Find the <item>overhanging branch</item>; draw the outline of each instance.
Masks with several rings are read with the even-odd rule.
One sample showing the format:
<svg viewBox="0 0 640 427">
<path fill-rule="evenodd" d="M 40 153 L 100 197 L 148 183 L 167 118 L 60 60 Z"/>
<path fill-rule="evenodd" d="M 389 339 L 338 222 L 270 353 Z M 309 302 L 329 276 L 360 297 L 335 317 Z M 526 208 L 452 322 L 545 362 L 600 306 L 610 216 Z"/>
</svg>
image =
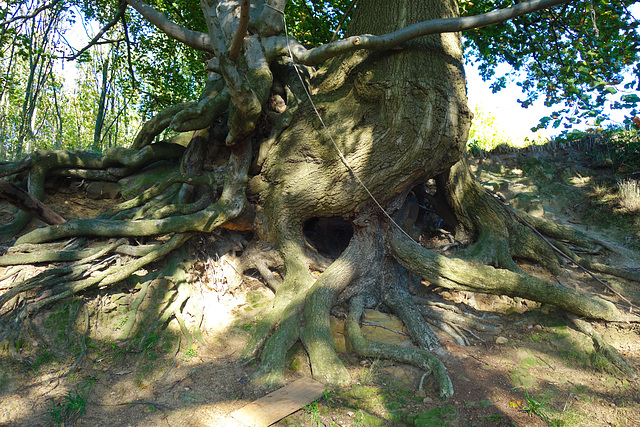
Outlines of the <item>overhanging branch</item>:
<svg viewBox="0 0 640 427">
<path fill-rule="evenodd" d="M 168 36 L 195 49 L 202 51 L 212 52 L 208 34 L 190 30 L 177 24 L 168 19 L 167 16 L 145 3 L 135 0 L 127 0 L 127 3 L 137 10 L 145 19 L 154 25 Z"/>
<path fill-rule="evenodd" d="M 33 12 L 30 14 L 18 16 L 13 17 L 4 21 L 0 22 L 0 27 L 3 27 L 9 24 L 18 20 L 27 20 L 33 18 L 46 9 L 50 9 L 56 6 L 61 0 L 55 0 L 49 4 L 45 4 L 39 7 Z"/>
<path fill-rule="evenodd" d="M 119 20 L 124 16 L 126 10 L 127 4 L 125 1 L 122 1 L 119 6 L 116 14 L 114 18 L 104 26 L 88 44 L 83 48 L 75 54 L 65 59 L 71 60 L 75 60 L 86 51 L 90 48 L 95 45 L 101 44 L 104 42 L 99 42 L 100 38 L 111 28 L 116 25 Z"/>
<path fill-rule="evenodd" d="M 530 13 L 543 9 L 570 2 L 572 0 L 529 0 L 507 8 L 469 17 L 448 18 L 438 19 L 420 22 L 388 34 L 379 36 L 371 35 L 359 35 L 326 44 L 313 49 L 307 50 L 299 44 L 290 46 L 296 63 L 307 65 L 317 65 L 335 56 L 359 49 L 376 50 L 388 50 L 405 42 L 425 35 L 464 31 L 500 23 Z M 272 41 L 280 47 L 282 55 L 288 55 L 287 42 L 284 37 L 279 37 L 277 41 Z"/>
</svg>

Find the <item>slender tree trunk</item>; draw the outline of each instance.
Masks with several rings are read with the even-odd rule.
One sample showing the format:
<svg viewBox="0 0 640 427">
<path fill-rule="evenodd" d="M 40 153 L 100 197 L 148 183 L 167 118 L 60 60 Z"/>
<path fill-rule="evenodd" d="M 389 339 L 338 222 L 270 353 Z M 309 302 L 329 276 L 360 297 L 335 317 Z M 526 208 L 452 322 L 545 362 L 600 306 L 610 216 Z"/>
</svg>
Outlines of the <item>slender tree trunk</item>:
<svg viewBox="0 0 640 427">
<path fill-rule="evenodd" d="M 106 113 L 106 103 L 108 88 L 109 88 L 108 81 L 109 61 L 107 57 L 102 65 L 100 92 L 97 115 L 95 121 L 93 142 L 92 149 L 95 151 L 99 151 L 101 147 L 101 143 L 102 131 L 104 124 Z"/>
</svg>

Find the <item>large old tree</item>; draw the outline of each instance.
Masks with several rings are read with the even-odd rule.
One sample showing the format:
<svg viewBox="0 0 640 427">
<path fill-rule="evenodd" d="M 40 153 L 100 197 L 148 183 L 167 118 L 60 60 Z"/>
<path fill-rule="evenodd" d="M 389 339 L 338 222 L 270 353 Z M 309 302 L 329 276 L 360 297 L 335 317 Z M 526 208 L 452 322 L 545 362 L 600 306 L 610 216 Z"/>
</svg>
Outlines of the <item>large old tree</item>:
<svg viewBox="0 0 640 427">
<path fill-rule="evenodd" d="M 425 319 L 459 336 L 466 330 L 489 328 L 476 319 L 424 304 L 424 283 L 448 289 L 519 297 L 554 305 L 581 317 L 611 321 L 635 319 L 610 301 L 528 275 L 513 261 L 523 259 L 538 263 L 555 274 L 560 268 L 558 249 L 575 258 L 566 245 L 593 249 L 602 243 L 567 228 L 535 218 L 517 216 L 473 179 L 465 158 L 466 142 L 472 117 L 467 104 L 461 31 L 484 27 L 558 5 L 565 5 L 556 15 L 528 16 L 532 28 L 570 12 L 578 15 L 580 8 L 566 9 L 567 0 L 531 0 L 488 13 L 461 18 L 457 0 L 360 0 L 352 12 L 348 38 L 311 48 L 303 46 L 286 31 L 285 0 L 200 1 L 208 32 L 188 30 L 141 0 L 121 2 L 110 27 L 136 12 L 171 38 L 206 54 L 209 75 L 199 96 L 161 111 L 144 125 L 130 148 L 114 148 L 101 155 L 84 152 L 35 152 L 19 162 L 2 165 L 2 175 L 17 182 L 25 176 L 29 194 L 41 199 L 47 176 L 65 175 L 112 182 L 142 171 L 156 183 L 97 217 L 47 225 L 14 239 L 31 216 L 23 212 L 1 230 L 8 242 L 1 265 L 60 263 L 34 277 L 10 285 L 0 297 L 3 312 L 1 332 L 5 339 L 15 339 L 29 314 L 56 301 L 91 288 L 117 283 L 180 247 L 195 233 L 210 233 L 219 228 L 252 232 L 252 239 L 241 255 L 243 269 L 257 269 L 276 296 L 256 328 L 242 355 L 247 360 L 261 357 L 256 379 L 271 386 L 282 380 L 286 352 L 300 340 L 309 354 L 314 378 L 327 383 L 341 385 L 350 379 L 336 352 L 329 331 L 331 309 L 339 304 L 348 308 L 347 331 L 357 353 L 365 356 L 394 358 L 434 372 L 444 398 L 453 392 L 445 367 L 436 356 L 441 346 Z M 381 304 L 401 317 L 418 349 L 400 348 L 365 341 L 358 327 L 363 308 Z M 467 246 L 450 258 L 426 249 L 415 240 L 418 213 L 428 204 Z M 158 142 L 156 137 L 166 130 L 194 132 L 186 148 L 172 140 Z M 175 300 L 164 317 L 174 314 L 182 324 L 180 311 L 189 292 L 178 286 Z M 630 273 L 591 263 L 589 267 L 637 281 Z M 491 52 L 491 43 L 476 45 Z M 616 361 L 622 369 L 629 369 L 621 359 Z M 308 237 L 315 226 L 316 240 Z M 631 304 L 623 295 L 620 304 Z"/>
</svg>

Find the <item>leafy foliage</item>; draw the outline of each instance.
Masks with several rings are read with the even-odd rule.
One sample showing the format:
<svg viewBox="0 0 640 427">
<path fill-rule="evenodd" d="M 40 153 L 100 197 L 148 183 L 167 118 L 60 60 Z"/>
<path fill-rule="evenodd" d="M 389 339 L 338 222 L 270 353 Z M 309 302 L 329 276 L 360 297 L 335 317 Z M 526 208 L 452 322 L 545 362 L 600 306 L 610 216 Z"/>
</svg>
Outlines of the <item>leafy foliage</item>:
<svg viewBox="0 0 640 427">
<path fill-rule="evenodd" d="M 603 115 L 604 108 L 608 103 L 613 109 L 625 109 L 631 117 L 636 115 L 639 98 L 632 90 L 640 90 L 640 69 L 638 53 L 640 42 L 639 23 L 629 10 L 631 6 L 637 4 L 637 0 L 612 1 L 608 0 L 593 0 L 572 2 L 555 8 L 524 16 L 502 24 L 469 31 L 465 33 L 465 47 L 470 58 L 477 63 L 482 76 L 486 80 L 491 80 L 494 93 L 505 87 L 507 79 L 515 79 L 527 97 L 519 101 L 525 109 L 540 97 L 546 106 L 558 105 L 558 110 L 548 117 L 542 118 L 539 127 L 552 126 L 557 129 L 562 123 L 567 127 L 590 120 L 597 124 L 607 117 Z M 461 6 L 461 15 L 472 15 L 512 5 L 518 1 L 506 0 L 493 0 L 478 2 L 463 0 Z M 496 68 L 500 63 L 508 63 L 516 73 L 496 76 Z"/>
<path fill-rule="evenodd" d="M 192 100 L 199 91 L 206 76 L 204 66 L 210 55 L 196 51 L 166 36 L 134 10 L 129 8 L 125 16 L 126 28 L 120 22 L 113 30 L 112 38 L 121 41 L 111 45 L 116 68 L 127 70 L 129 75 L 127 79 L 123 79 L 122 84 L 130 85 L 142 96 L 138 99 L 137 106 L 146 118 L 178 102 Z M 190 0 L 170 1 L 164 0 L 146 1 L 174 22 L 196 31 L 207 32 L 206 24 L 198 1 Z M 103 26 L 112 19 L 116 12 L 118 2 L 107 0 L 93 2 L 84 0 L 76 2 L 76 6 L 87 20 L 93 20 Z"/>
<path fill-rule="evenodd" d="M 515 147 L 520 148 L 534 144 L 541 144 L 546 142 L 545 138 L 539 135 L 533 136 L 530 138 L 519 139 L 519 135 L 513 135 L 506 129 L 496 122 L 496 117 L 490 112 L 483 110 L 480 105 L 474 105 L 474 116 L 469 133 L 469 138 L 467 142 L 468 149 L 472 151 L 481 151 L 488 152 L 502 145 L 510 147 Z"/>
<path fill-rule="evenodd" d="M 14 21 L 0 29 L 0 142 L 4 158 L 17 155 L 35 148 L 91 147 L 101 149 L 129 138 L 141 121 L 178 102 L 196 99 L 207 76 L 203 66 L 211 55 L 187 47 L 167 37 L 132 9 L 101 39 L 105 43 L 79 57 L 80 79 L 74 92 L 63 93 L 62 79 L 53 66 L 60 56 L 71 54 L 64 38 L 64 27 L 76 22 L 96 22 L 98 27 L 112 20 L 120 2 L 113 0 L 69 0 L 28 20 Z M 490 79 L 494 92 L 504 88 L 509 79 L 515 80 L 526 96 L 519 102 L 526 108 L 539 98 L 548 106 L 558 106 L 554 113 L 542 118 L 538 127 L 570 127 L 587 121 L 597 126 L 605 117 L 606 106 L 626 111 L 630 119 L 638 113 L 640 82 L 640 25 L 630 11 L 640 0 L 582 0 L 497 25 L 469 31 L 464 34 L 467 55 L 478 67 L 485 81 Z M 289 0 L 285 10 L 290 34 L 305 45 L 316 46 L 344 36 L 357 0 L 312 1 L 308 0 Z M 207 32 L 206 24 L 197 0 L 149 0 L 149 4 L 176 23 L 197 31 Z M 517 0 L 460 0 L 461 15 L 467 16 L 513 5 Z M 0 19 L 6 20 L 35 9 L 41 2 L 8 1 L 0 5 Z M 43 38 L 39 44 L 29 35 L 28 26 L 41 25 L 37 33 L 57 36 Z M 515 70 L 502 76 L 496 72 L 498 65 L 507 63 Z M 484 136 L 479 138 L 494 143 L 503 136 Z"/>
<path fill-rule="evenodd" d="M 339 39 L 345 35 L 350 16 L 350 7 L 354 0 L 337 0 L 321 2 L 304 0 L 289 0 L 285 11 L 291 35 L 304 44 L 316 46 L 329 42 L 337 31 L 336 38 Z"/>
</svg>

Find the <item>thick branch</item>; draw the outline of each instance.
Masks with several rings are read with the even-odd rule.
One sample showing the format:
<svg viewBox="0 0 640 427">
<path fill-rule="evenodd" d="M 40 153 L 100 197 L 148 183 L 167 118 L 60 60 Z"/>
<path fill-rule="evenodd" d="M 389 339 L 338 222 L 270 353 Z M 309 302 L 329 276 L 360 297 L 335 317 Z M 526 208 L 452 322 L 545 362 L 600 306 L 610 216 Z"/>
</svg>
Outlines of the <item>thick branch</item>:
<svg viewBox="0 0 640 427">
<path fill-rule="evenodd" d="M 163 13 L 157 11 L 146 3 L 134 0 L 126 0 L 133 7 L 147 20 L 167 35 L 172 38 L 178 41 L 196 49 L 202 51 L 212 52 L 209 37 L 207 34 L 191 30 L 177 24 L 168 19 Z"/>
<path fill-rule="evenodd" d="M 235 62 L 239 55 L 243 40 L 247 32 L 249 21 L 250 0 L 242 0 L 241 5 L 241 11 L 240 20 L 237 31 L 234 38 L 232 46 L 230 50 L 230 57 L 233 62 Z"/>
<path fill-rule="evenodd" d="M 371 35 L 359 35 L 326 44 L 307 51 L 303 46 L 284 37 L 274 38 L 273 43 L 279 45 L 281 55 L 288 55 L 287 41 L 289 41 L 292 53 L 296 62 L 305 65 L 317 65 L 333 57 L 359 49 L 376 50 L 387 50 L 400 45 L 405 42 L 426 35 L 464 31 L 500 23 L 529 13 L 548 8 L 571 1 L 572 0 L 530 0 L 507 8 L 493 11 L 476 16 L 438 19 L 420 22 L 391 33 L 379 36 Z"/>
<path fill-rule="evenodd" d="M 6 200 L 11 204 L 26 212 L 30 215 L 39 219 L 50 225 L 63 223 L 67 221 L 43 203 L 20 188 L 3 179 L 0 179 L 0 199 Z"/>
<path fill-rule="evenodd" d="M 282 18 L 286 4 L 286 0 L 266 0 L 260 16 L 254 22 L 250 22 L 250 27 L 255 34 L 259 34 L 263 37 L 273 36 L 281 33 L 283 29 L 283 20 Z"/>
<path fill-rule="evenodd" d="M 262 104 L 252 89 L 247 77 L 241 73 L 231 59 L 227 46 L 224 33 L 217 15 L 216 8 L 208 5 L 205 0 L 201 0 L 201 7 L 205 15 L 210 34 L 211 48 L 219 61 L 220 71 L 231 97 L 232 104 L 230 105 L 229 132 L 226 141 L 227 145 L 232 145 L 253 129 L 261 111 Z M 255 51 L 259 58 L 265 57 L 262 52 Z"/>
</svg>

